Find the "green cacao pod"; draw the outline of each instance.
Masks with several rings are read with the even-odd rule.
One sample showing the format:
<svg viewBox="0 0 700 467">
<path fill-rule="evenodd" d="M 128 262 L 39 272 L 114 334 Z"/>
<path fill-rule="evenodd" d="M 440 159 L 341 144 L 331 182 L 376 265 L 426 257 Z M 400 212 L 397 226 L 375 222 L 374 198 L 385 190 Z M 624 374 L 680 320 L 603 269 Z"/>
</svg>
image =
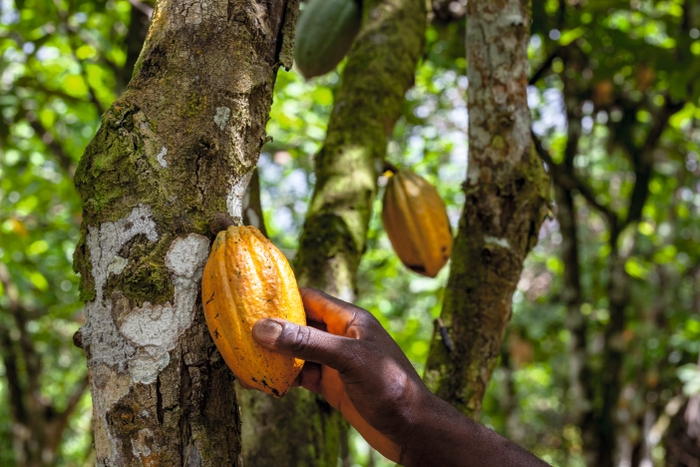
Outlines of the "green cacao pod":
<svg viewBox="0 0 700 467">
<path fill-rule="evenodd" d="M 349 50 L 355 37 L 359 31 L 361 23 L 361 10 L 357 0 L 309 0 L 301 13 L 297 24 L 294 60 L 298 68 L 307 79 L 325 74 L 333 70 L 342 60 Z"/>
<path fill-rule="evenodd" d="M 434 278 L 450 257 L 453 238 L 445 205 L 435 188 L 423 178 L 409 170 L 400 170 L 390 174 L 383 200 L 382 222 L 396 254 L 405 266 L 416 273 Z"/>
</svg>

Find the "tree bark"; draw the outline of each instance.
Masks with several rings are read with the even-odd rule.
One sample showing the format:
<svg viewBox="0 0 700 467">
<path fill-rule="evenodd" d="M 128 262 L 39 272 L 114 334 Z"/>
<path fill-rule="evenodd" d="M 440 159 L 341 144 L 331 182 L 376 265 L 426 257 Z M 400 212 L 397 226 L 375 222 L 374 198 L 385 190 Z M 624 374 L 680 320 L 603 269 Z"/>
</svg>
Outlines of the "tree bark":
<svg viewBox="0 0 700 467">
<path fill-rule="evenodd" d="M 215 349 L 204 322 L 199 295 L 201 272 L 209 252 L 208 224 L 218 211 L 240 218 L 243 193 L 264 141 L 275 75 L 281 61 L 288 68 L 297 2 L 276 0 L 261 5 L 252 1 L 214 0 L 164 0 L 158 3 L 134 76 L 124 95 L 104 114 L 100 130 L 87 148 L 74 179 L 84 203 L 81 241 L 76 249 L 75 268 L 81 275 L 81 297 L 86 303 L 87 322 L 76 336 L 76 343 L 86 350 L 93 401 L 96 465 L 205 466 L 239 465 L 240 427 L 232 374 Z"/>
<path fill-rule="evenodd" d="M 549 182 L 542 165 L 532 148 L 530 134 L 530 117 L 526 99 L 527 73 L 527 46 L 529 38 L 530 4 L 523 0 L 502 0 L 491 2 L 468 2 L 467 33 L 469 136 L 469 166 L 464 188 L 466 199 L 452 255 L 451 269 L 441 314 L 444 329 L 436 326 L 426 367 L 425 380 L 431 390 L 469 416 L 478 417 L 484 393 L 499 355 L 500 344 L 511 313 L 511 303 L 526 254 L 537 243 L 539 228 L 547 210 Z M 449 336 L 452 344 L 442 337 Z"/>
<path fill-rule="evenodd" d="M 372 0 L 364 4 L 364 24 L 348 56 L 323 147 L 315 159 L 316 184 L 300 242 L 295 271 L 299 285 L 316 287 L 345 300 L 353 301 L 356 293 L 356 272 L 364 250 L 373 201 L 377 190 L 377 172 L 385 155 L 387 142 L 396 121 L 402 115 L 404 94 L 413 82 L 415 69 L 422 50 L 426 25 L 426 4 L 419 0 Z M 245 406 L 251 415 L 244 415 L 245 420 L 258 421 L 254 431 L 244 431 L 244 448 L 246 465 L 255 467 L 288 465 L 303 466 L 336 466 L 342 418 L 321 399 L 306 391 L 290 391 L 282 400 L 275 400 L 253 393 Z"/>
</svg>

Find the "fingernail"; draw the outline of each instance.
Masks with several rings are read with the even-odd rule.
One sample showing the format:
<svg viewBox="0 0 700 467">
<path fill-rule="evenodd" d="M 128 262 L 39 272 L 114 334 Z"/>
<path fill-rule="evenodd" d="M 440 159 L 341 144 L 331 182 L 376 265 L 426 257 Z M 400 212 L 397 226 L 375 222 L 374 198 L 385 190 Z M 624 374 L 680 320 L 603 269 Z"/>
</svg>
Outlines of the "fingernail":
<svg viewBox="0 0 700 467">
<path fill-rule="evenodd" d="M 277 322 L 270 319 L 261 319 L 253 326 L 253 335 L 259 342 L 270 345 L 274 345 L 277 339 L 281 334 L 283 329 L 282 325 Z"/>
</svg>

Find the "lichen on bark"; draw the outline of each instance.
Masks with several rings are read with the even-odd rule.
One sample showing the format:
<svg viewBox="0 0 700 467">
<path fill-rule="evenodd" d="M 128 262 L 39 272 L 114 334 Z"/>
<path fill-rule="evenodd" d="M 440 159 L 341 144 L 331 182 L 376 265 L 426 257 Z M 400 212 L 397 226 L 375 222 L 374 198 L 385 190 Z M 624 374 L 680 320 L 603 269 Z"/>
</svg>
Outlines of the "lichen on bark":
<svg viewBox="0 0 700 467">
<path fill-rule="evenodd" d="M 537 242 L 539 228 L 548 207 L 549 181 L 542 164 L 532 146 L 530 136 L 530 119 L 526 96 L 527 76 L 527 45 L 529 38 L 530 6 L 526 0 L 502 0 L 490 2 L 469 2 L 467 17 L 469 140 L 469 160 L 467 178 L 464 187 L 466 198 L 452 254 L 451 269 L 441 314 L 445 329 L 435 327 L 424 378 L 430 389 L 469 416 L 478 417 L 483 396 L 498 358 L 501 341 L 510 316 L 512 299 L 526 255 Z M 449 349 L 441 336 L 446 331 L 454 344 L 454 349 Z"/>
<path fill-rule="evenodd" d="M 233 211 L 247 174 L 255 167 L 264 138 L 281 45 L 291 25 L 285 23 L 285 11 L 298 8 L 298 1 L 275 0 L 262 4 L 252 0 L 161 0 L 157 5 L 149 33 L 127 90 L 102 117 L 102 126 L 86 150 L 74 179 L 84 203 L 82 237 L 75 254 L 75 268 L 81 275 L 81 295 L 86 301 L 87 322 L 77 339 L 86 351 L 93 399 L 97 465 L 238 465 L 240 452 L 240 423 L 231 373 L 215 349 L 204 322 L 199 295 L 201 273 L 211 237 L 207 226 L 217 212 Z"/>
</svg>

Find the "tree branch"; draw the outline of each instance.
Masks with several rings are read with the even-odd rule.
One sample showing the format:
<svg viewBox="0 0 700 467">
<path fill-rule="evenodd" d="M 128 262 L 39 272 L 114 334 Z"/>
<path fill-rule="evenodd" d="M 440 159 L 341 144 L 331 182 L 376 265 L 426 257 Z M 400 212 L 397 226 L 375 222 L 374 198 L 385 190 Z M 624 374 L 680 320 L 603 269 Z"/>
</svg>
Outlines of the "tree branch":
<svg viewBox="0 0 700 467">
<path fill-rule="evenodd" d="M 243 223 L 246 225 L 252 225 L 256 227 L 267 237 L 267 232 L 261 203 L 260 182 L 260 169 L 258 166 L 253 173 L 243 200 Z"/>
<path fill-rule="evenodd" d="M 531 131 L 533 143 L 537 152 L 540 157 L 547 165 L 553 180 L 556 184 L 567 190 L 576 190 L 587 202 L 604 216 L 612 226 L 616 226 L 619 222 L 618 214 L 612 210 L 609 206 L 599 202 L 594 191 L 585 181 L 578 177 L 575 173 L 566 171 L 560 164 L 555 163 L 547 150 L 543 147 L 541 142 L 535 133 Z"/>
<path fill-rule="evenodd" d="M 533 74 L 528 81 L 528 85 L 533 85 L 537 83 L 551 67 L 554 59 L 561 55 L 562 49 L 563 48 L 559 47 L 549 54 L 549 55 L 536 71 Z"/>
<path fill-rule="evenodd" d="M 671 117 L 685 106 L 685 102 L 673 102 L 667 94 L 664 105 L 655 118 L 654 123 L 641 147 L 628 148 L 631 154 L 632 161 L 635 165 L 634 169 L 636 177 L 634 186 L 630 200 L 628 212 L 626 220 L 620 228 L 622 229 L 631 223 L 639 221 L 642 215 L 642 211 L 647 199 L 649 191 L 649 183 L 653 174 L 654 156 L 654 151 Z"/>
<path fill-rule="evenodd" d="M 153 7 L 139 0 L 129 0 L 129 3 L 133 6 L 131 7 L 139 11 L 150 19 L 152 15 L 153 11 Z"/>
</svg>

